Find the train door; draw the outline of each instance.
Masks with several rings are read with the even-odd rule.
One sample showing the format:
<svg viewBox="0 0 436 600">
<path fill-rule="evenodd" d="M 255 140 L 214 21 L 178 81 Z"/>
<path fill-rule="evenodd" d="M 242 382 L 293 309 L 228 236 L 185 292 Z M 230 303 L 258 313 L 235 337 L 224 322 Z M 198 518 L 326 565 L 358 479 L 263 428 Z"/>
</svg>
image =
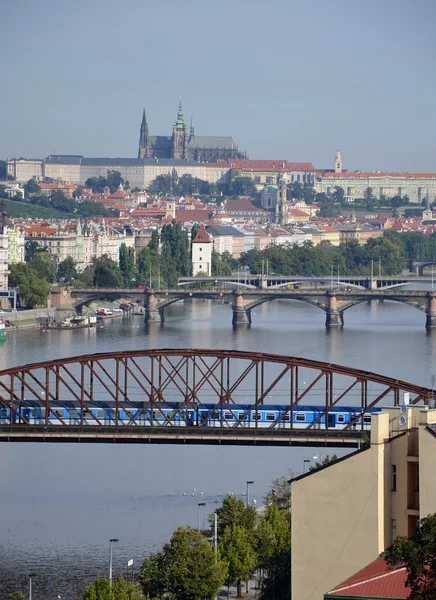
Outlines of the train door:
<svg viewBox="0 0 436 600">
<path fill-rule="evenodd" d="M 333 414 L 329 413 L 328 416 L 328 428 L 335 428 L 336 426 L 336 414 Z"/>
</svg>

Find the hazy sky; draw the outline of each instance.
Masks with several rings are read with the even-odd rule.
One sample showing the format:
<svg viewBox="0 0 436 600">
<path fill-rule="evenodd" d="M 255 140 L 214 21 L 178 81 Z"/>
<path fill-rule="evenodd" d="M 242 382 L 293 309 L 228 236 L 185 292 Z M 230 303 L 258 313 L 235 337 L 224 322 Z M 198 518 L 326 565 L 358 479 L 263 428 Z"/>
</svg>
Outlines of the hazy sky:
<svg viewBox="0 0 436 600">
<path fill-rule="evenodd" d="M 436 0 L 153 0 L 2 0 L 0 13 L 2 70 L 0 100 L 0 157 L 44 157 L 51 153 L 136 157 L 142 107 L 146 108 L 150 134 L 170 135 L 181 94 L 186 120 L 193 113 L 197 135 L 231 135 L 240 148 L 248 151 L 250 157 L 312 162 L 318 168 L 332 166 L 335 150 L 341 149 L 345 169 L 436 171 L 436 34 Z"/>
</svg>

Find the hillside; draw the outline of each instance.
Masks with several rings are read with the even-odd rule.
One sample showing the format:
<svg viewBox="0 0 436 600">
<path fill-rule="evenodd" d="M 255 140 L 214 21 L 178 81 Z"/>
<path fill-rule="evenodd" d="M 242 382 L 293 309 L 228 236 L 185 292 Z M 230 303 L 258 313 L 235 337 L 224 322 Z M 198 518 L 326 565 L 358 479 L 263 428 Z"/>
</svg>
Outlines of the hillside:
<svg viewBox="0 0 436 600">
<path fill-rule="evenodd" d="M 60 212 L 52 208 L 47 208 L 23 202 L 19 202 L 6 199 L 2 199 L 4 203 L 5 209 L 8 217 L 13 218 L 25 218 L 29 217 L 44 218 L 70 218 L 74 215 Z"/>
</svg>

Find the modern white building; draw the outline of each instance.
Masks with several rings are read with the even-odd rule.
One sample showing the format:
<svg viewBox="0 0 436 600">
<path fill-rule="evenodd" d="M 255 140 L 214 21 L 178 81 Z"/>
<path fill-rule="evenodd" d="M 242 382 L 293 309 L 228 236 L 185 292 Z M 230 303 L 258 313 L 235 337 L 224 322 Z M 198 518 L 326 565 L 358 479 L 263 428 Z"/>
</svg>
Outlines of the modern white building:
<svg viewBox="0 0 436 600">
<path fill-rule="evenodd" d="M 192 243 L 192 273 L 194 277 L 200 274 L 205 274 L 211 277 L 212 247 L 212 242 L 203 224 L 202 223 Z"/>
<path fill-rule="evenodd" d="M 3 211 L 0 215 L 0 290 L 4 291 L 8 290 L 8 230 L 6 218 L 6 213 Z M 0 301 L 1 304 L 1 298 Z"/>
</svg>

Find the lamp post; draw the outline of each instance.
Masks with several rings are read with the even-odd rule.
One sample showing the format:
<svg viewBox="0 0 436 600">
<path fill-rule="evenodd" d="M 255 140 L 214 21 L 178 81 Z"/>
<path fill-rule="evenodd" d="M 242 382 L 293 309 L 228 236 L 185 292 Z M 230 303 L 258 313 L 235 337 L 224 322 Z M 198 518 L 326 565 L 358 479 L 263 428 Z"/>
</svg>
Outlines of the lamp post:
<svg viewBox="0 0 436 600">
<path fill-rule="evenodd" d="M 110 541 L 110 545 L 109 564 L 109 578 L 110 586 L 112 586 L 112 562 L 113 554 L 112 547 L 113 543 L 118 543 L 119 541 L 119 539 L 115 538 L 113 538 L 108 541 Z"/>
<path fill-rule="evenodd" d="M 200 519 L 201 507 L 206 506 L 206 504 L 205 502 L 201 502 L 199 503 L 198 504 L 198 534 L 200 531 Z"/>
<path fill-rule="evenodd" d="M 306 465 L 309 465 L 310 463 L 310 459 L 305 459 L 303 460 L 304 466 L 303 474 L 304 473 L 305 475 L 306 471 Z"/>
<path fill-rule="evenodd" d="M 246 484 L 246 505 L 247 507 L 250 505 L 249 498 L 249 487 L 254 484 L 254 481 L 247 481 Z"/>
<path fill-rule="evenodd" d="M 30 573 L 29 576 L 29 600 L 32 600 L 32 577 L 34 577 L 37 575 L 34 573 Z"/>
</svg>

